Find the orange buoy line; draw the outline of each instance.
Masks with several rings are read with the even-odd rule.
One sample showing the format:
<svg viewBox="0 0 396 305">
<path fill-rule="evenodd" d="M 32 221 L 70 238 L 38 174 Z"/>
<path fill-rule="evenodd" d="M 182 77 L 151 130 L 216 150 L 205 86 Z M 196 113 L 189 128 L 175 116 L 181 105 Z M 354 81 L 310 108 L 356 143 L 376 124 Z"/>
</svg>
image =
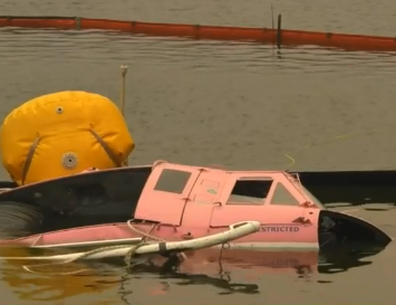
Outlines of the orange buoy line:
<svg viewBox="0 0 396 305">
<path fill-rule="evenodd" d="M 284 46 L 290 46 L 313 45 L 324 47 L 334 47 L 354 51 L 396 51 L 396 39 L 392 37 L 385 37 L 319 32 L 281 29 L 281 14 L 278 17 L 278 26 L 276 29 L 260 28 L 212 26 L 184 24 L 153 23 L 133 21 L 124 21 L 101 19 L 93 19 L 78 17 L 71 17 L 43 16 L 39 17 L 21 16 L 0 16 L 0 27 L 44 28 L 53 28 L 65 30 L 86 30 L 90 29 L 107 30 L 111 30 L 155 36 L 164 36 L 183 37 L 195 39 L 225 40 L 238 41 L 249 41 L 267 44 L 275 44 L 279 47 Z"/>
</svg>

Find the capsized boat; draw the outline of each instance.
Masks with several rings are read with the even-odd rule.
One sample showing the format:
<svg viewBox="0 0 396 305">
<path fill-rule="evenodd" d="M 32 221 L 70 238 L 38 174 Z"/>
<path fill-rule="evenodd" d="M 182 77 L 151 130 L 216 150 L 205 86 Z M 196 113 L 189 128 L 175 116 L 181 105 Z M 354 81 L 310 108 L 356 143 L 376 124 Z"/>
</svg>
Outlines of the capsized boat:
<svg viewBox="0 0 396 305">
<path fill-rule="evenodd" d="M 0 135 L 2 162 L 15 184 L 2 183 L 3 189 L 0 195 L 0 231 L 2 235 L 1 245 L 26 246 L 33 249 L 73 248 L 82 254 L 70 258 L 97 258 L 110 253 L 123 255 L 128 246 L 136 246 L 134 252 L 162 251 L 164 247 L 183 251 L 187 249 L 219 245 L 230 242 L 228 248 L 236 250 L 281 250 L 331 251 L 342 248 L 353 251 L 363 248 L 383 249 L 392 239 L 378 227 L 360 218 L 327 209 L 305 188 L 298 175 L 280 171 L 234 171 L 210 167 L 194 166 L 158 161 L 148 166 L 126 166 L 128 158 L 135 145 L 122 114 L 112 101 L 98 94 L 78 91 L 65 91 L 46 95 L 27 101 L 8 115 L 1 126 Z M 112 246 L 122 247 L 123 251 L 104 251 L 98 256 L 84 250 Z M 139 247 L 148 239 L 156 241 L 146 247 Z"/>
<path fill-rule="evenodd" d="M 285 250 L 332 251 L 343 248 L 355 251 L 360 247 L 383 249 L 392 240 L 386 233 L 374 225 L 357 217 L 327 209 L 303 187 L 297 176 L 281 171 L 230 171 L 217 168 L 192 166 L 158 161 L 151 166 L 132 166 L 102 170 L 87 171 L 79 174 L 29 184 L 3 191 L 0 195 L 0 208 L 10 206 L 20 206 L 41 215 L 42 221 L 29 236 L 15 239 L 3 240 L 3 244 L 22 245 L 34 248 L 68 247 L 77 248 L 92 246 L 97 247 L 129 243 L 148 234 L 156 240 L 177 241 L 194 239 L 223 232 L 235 223 L 248 220 L 261 223 L 259 230 L 235 240 L 229 244 L 230 249 L 269 250 Z M 3 228 L 3 232 L 8 230 L 14 236 L 19 235 L 10 228 Z M 8 219 L 12 219 L 14 213 L 9 213 Z M 4 209 L 3 217 L 7 216 L 7 209 Z"/>
</svg>

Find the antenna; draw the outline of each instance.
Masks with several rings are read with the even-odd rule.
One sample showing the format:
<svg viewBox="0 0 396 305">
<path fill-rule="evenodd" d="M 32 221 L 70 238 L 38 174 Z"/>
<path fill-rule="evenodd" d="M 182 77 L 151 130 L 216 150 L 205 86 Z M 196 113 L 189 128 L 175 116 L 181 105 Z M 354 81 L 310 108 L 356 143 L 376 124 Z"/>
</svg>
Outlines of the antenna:
<svg viewBox="0 0 396 305">
<path fill-rule="evenodd" d="M 275 52 L 274 47 L 275 49 L 275 36 L 274 21 L 274 12 L 273 5 L 271 2 L 271 14 L 272 24 L 273 40 L 272 46 L 273 52 Z"/>
<path fill-rule="evenodd" d="M 125 98 L 126 80 L 126 76 L 128 69 L 127 65 L 124 64 L 120 66 L 121 74 L 121 82 L 120 101 L 120 105 L 119 107 L 122 114 L 125 118 Z M 128 163 L 128 159 L 126 159 L 122 166 L 128 166 L 129 162 Z"/>
<path fill-rule="evenodd" d="M 127 65 L 124 65 L 124 64 L 120 66 L 121 74 L 121 83 L 120 102 L 120 110 L 123 116 L 125 116 L 125 96 L 126 80 L 126 76 L 128 69 Z"/>
</svg>

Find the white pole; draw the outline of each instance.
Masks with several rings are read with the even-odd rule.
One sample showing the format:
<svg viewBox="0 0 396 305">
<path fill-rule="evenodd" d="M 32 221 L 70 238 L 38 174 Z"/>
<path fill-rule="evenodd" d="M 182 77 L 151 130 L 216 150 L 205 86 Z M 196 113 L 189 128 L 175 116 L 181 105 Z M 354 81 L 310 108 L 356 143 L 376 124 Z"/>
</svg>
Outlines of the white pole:
<svg viewBox="0 0 396 305">
<path fill-rule="evenodd" d="M 121 74 L 121 83 L 120 102 L 120 110 L 123 116 L 124 115 L 125 117 L 125 96 L 126 80 L 126 76 L 128 69 L 127 65 L 124 65 L 124 64 L 120 66 Z"/>
</svg>

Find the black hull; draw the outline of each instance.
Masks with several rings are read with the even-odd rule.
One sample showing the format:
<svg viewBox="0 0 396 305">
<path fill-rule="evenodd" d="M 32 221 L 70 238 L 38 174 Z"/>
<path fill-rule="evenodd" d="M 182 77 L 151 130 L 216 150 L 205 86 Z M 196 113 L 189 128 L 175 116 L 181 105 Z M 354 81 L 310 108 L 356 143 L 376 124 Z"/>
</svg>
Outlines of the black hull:
<svg viewBox="0 0 396 305">
<path fill-rule="evenodd" d="M 325 205 L 333 203 L 348 203 L 352 205 L 358 205 L 372 203 L 385 203 L 396 204 L 396 194 L 395 190 L 396 182 L 396 170 L 374 170 L 372 171 L 309 171 L 291 172 L 298 174 L 303 185 Z M 137 168 L 132 170 L 130 176 L 125 179 L 131 182 L 128 187 L 135 188 L 133 199 L 139 195 L 150 172 L 151 167 Z M 16 188 L 15 183 L 8 181 L 0 181 L 0 188 Z M 118 178 L 116 173 L 111 179 L 117 184 L 120 179 L 125 181 L 124 175 Z M 7 200 L 27 199 L 22 194 L 22 199 L 18 194 L 17 198 L 7 198 Z M 3 200 L 0 195 L 0 199 Z"/>
<path fill-rule="evenodd" d="M 303 185 L 325 205 L 333 203 L 348 203 L 352 205 L 358 205 L 372 203 L 385 203 L 396 204 L 396 194 L 395 190 L 396 182 L 396 170 L 374 170 L 372 171 L 312 171 L 291 172 L 298 174 Z M 139 195 L 150 172 L 150 166 L 143 168 L 136 168 L 131 171 L 131 175 L 126 180 L 132 182 L 128 187 L 136 188 L 134 198 Z M 0 181 L 0 188 L 16 188 L 15 183 L 8 181 Z M 116 184 L 120 179 L 125 181 L 125 176 L 118 178 L 116 173 L 113 177 Z M 21 198 L 9 198 L 10 200 L 25 199 L 23 194 Z M 0 199 L 4 198 L 0 195 Z"/>
<path fill-rule="evenodd" d="M 7 218 L 12 220 L 0 222 L 0 229 L 3 233 L 2 239 L 28 235 L 19 229 L 20 218 L 9 203 L 13 203 L 22 208 L 21 214 L 26 214 L 28 228 L 30 234 L 75 227 L 105 223 L 123 222 L 133 218 L 138 201 L 151 170 L 151 167 L 141 167 L 109 170 L 80 175 L 75 175 L 16 188 L 0 194 L 0 219 Z M 41 216 L 40 226 L 33 226 L 32 223 L 37 223 Z M 35 213 L 41 214 L 39 218 Z"/>
<path fill-rule="evenodd" d="M 16 188 L 0 194 L 0 239 L 16 238 L 43 232 L 89 225 L 119 222 L 125 222 L 134 217 L 136 207 L 140 196 L 151 173 L 151 167 L 130 167 L 91 172 L 87 174 L 75 175 Z M 367 197 L 371 196 L 371 202 L 396 202 L 392 189 L 396 182 L 396 171 L 378 172 L 306 172 L 299 173 L 302 184 L 324 203 L 340 202 L 348 202 L 352 204 L 358 204 L 367 203 Z M 388 235 L 377 227 L 357 218 L 334 211 L 322 210 L 320 214 L 318 235 L 321 254 L 338 252 L 345 254 L 364 252 L 366 256 L 373 255 L 383 250 L 391 241 Z"/>
<path fill-rule="evenodd" d="M 47 231 L 87 225 L 127 221 L 133 217 L 140 195 L 151 172 L 151 166 L 143 167 L 104 170 L 84 175 L 75 175 L 45 182 L 23 186 L 0 194 L 0 238 L 13 238 Z M 396 200 L 395 186 L 396 182 L 396 171 L 345 171 L 343 172 L 298 172 L 302 184 L 325 205 L 333 203 L 346 203 L 352 205 L 356 205 L 372 203 L 387 203 L 395 206 Z M 0 188 L 13 188 L 16 186 L 11 182 L 0 182 Z M 21 224 L 25 219 L 28 225 L 24 228 Z"/>
<path fill-rule="evenodd" d="M 298 172 L 302 184 L 325 205 L 336 203 L 347 203 L 351 205 L 358 205 L 374 203 L 384 203 L 396 205 L 396 170 L 388 170 L 386 171 L 363 171 L 307 172 Z"/>
</svg>

